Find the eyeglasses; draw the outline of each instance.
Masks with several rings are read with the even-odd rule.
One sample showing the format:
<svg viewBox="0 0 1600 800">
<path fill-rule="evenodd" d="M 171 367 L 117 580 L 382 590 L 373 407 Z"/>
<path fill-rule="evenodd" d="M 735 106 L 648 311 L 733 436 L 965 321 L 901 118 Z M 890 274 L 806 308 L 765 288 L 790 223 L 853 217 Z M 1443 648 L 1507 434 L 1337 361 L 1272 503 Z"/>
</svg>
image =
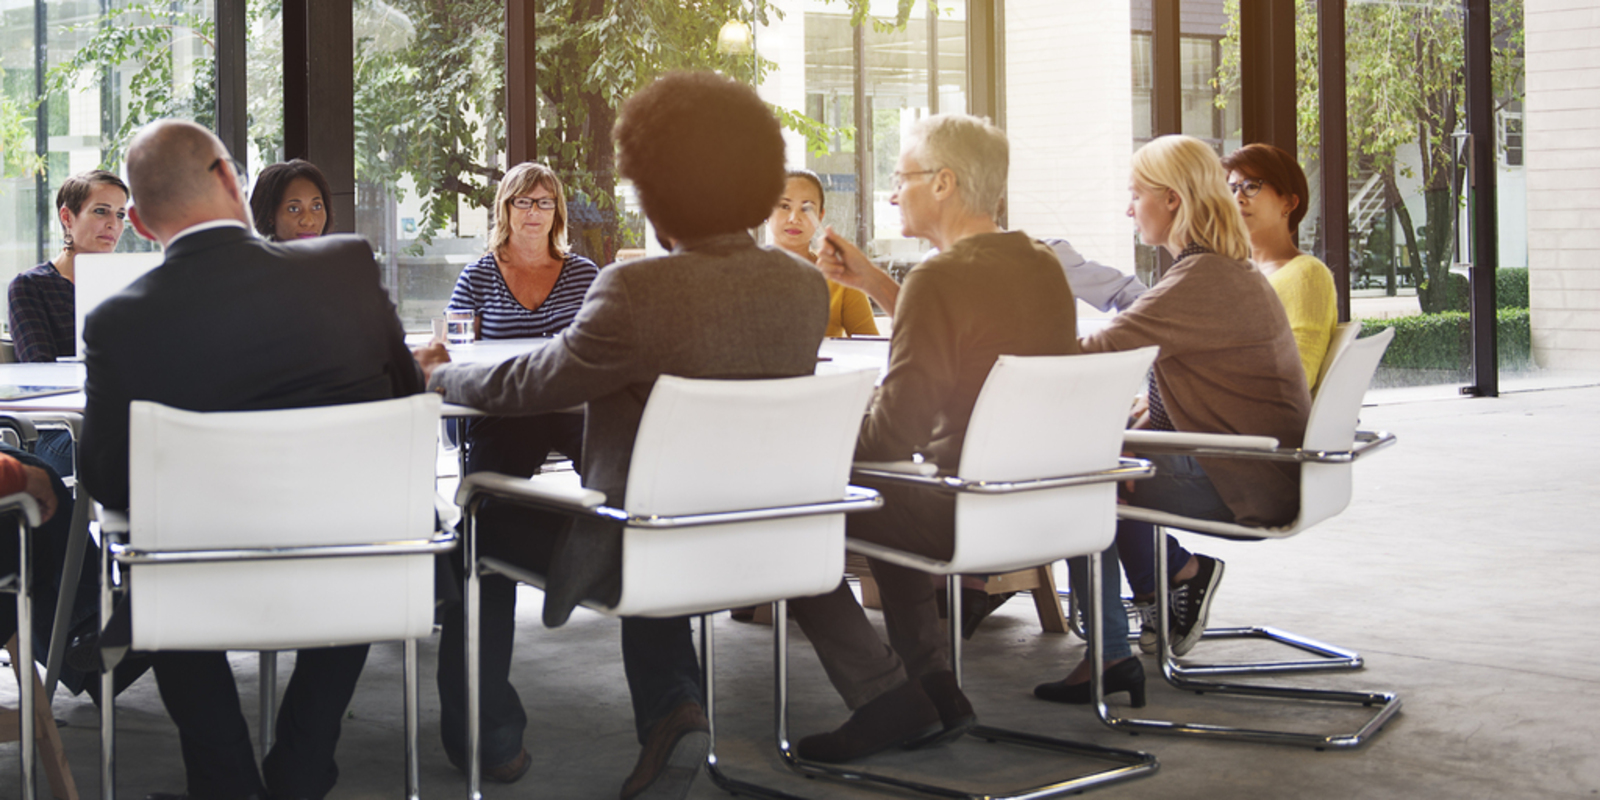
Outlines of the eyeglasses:
<svg viewBox="0 0 1600 800">
<path fill-rule="evenodd" d="M 232 167 L 241 184 L 247 185 L 249 182 L 247 176 L 247 171 L 244 164 L 230 156 L 222 156 L 213 161 L 206 171 L 216 171 L 221 164 L 225 162 L 229 163 Z"/>
<path fill-rule="evenodd" d="M 557 202 L 554 198 L 548 197 L 535 198 L 522 196 L 524 197 L 515 197 L 510 200 L 510 204 L 514 207 L 520 210 L 529 210 L 535 207 L 542 211 L 553 211 L 557 206 Z"/>
<path fill-rule="evenodd" d="M 1227 187 L 1231 194 L 1243 194 L 1244 197 L 1249 198 L 1256 196 L 1265 184 L 1261 181 L 1255 180 L 1246 180 L 1246 181 L 1235 183 L 1227 183 Z"/>
<path fill-rule="evenodd" d="M 902 189 L 907 178 L 912 176 L 934 174 L 940 170 L 919 170 L 921 171 L 902 172 L 896 171 L 891 174 L 894 188 L 897 192 Z"/>
</svg>

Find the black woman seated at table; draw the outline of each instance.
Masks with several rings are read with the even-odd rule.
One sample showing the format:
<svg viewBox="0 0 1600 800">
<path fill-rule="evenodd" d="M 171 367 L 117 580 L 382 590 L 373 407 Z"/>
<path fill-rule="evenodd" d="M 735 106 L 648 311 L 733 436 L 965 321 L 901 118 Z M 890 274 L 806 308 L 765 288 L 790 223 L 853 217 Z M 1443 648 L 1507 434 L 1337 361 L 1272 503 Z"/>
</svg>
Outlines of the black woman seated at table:
<svg viewBox="0 0 1600 800">
<path fill-rule="evenodd" d="M 1176 261 L 1164 277 L 1100 330 L 1081 340 L 1084 352 L 1124 351 L 1152 345 L 1161 347 L 1150 378 L 1147 404 L 1134 428 L 1271 436 L 1290 448 L 1301 444 L 1310 408 L 1310 397 L 1289 323 L 1271 285 L 1247 260 L 1249 245 L 1242 218 L 1228 191 L 1222 164 L 1208 145 L 1192 136 L 1160 136 L 1135 153 L 1132 164 L 1130 215 L 1144 244 L 1165 248 Z M 1158 474 L 1121 491 L 1122 502 L 1199 518 L 1263 525 L 1284 524 L 1295 516 L 1298 506 L 1299 468 L 1293 464 L 1149 454 Z M 1187 552 L 1168 535 L 1172 651 L 1182 656 L 1203 636 L 1210 604 L 1224 570 L 1221 560 Z M 1120 609 L 1119 557 L 1137 601 L 1153 603 L 1158 582 L 1154 572 L 1154 533 L 1148 524 L 1118 520 L 1115 543 L 1103 555 L 1103 608 Z M 1144 670 L 1127 646 L 1127 618 L 1119 613 L 1104 614 L 1105 693 L 1128 692 L 1135 707 L 1144 704 Z M 1064 679 L 1036 686 L 1035 695 L 1046 700 L 1082 704 L 1089 703 L 1088 662 L 1083 662 Z M 1087 585 L 1086 558 L 1069 559 L 1074 592 Z"/>
<path fill-rule="evenodd" d="M 772 243 L 814 265 L 818 256 L 811 246 L 820 228 L 825 209 L 824 192 L 820 178 L 813 171 L 802 169 L 789 169 L 784 189 L 767 222 Z M 829 294 L 829 318 L 825 337 L 874 336 L 879 334 L 868 298 L 861 290 L 845 286 L 830 280 L 828 284 Z"/>
<path fill-rule="evenodd" d="M 270 241 L 283 242 L 322 236 L 330 232 L 334 222 L 328 203 L 331 196 L 331 188 L 323 173 L 313 164 L 300 158 L 265 166 L 258 176 L 250 197 L 250 207 L 253 224 L 259 234 Z"/>
<path fill-rule="evenodd" d="M 75 298 L 75 255 L 82 253 L 104 253 L 114 251 L 124 230 L 129 194 L 126 184 L 114 174 L 103 170 L 92 170 L 68 177 L 56 194 L 56 208 L 63 235 L 63 247 L 53 259 L 21 273 L 11 282 L 8 293 L 10 328 L 17 362 L 53 362 L 59 357 L 76 355 Z M 52 429 L 42 433 L 35 451 L 60 474 L 73 473 L 73 446 L 69 433 Z"/>
<path fill-rule="evenodd" d="M 511 168 L 500 182 L 494 206 L 496 215 L 492 239 L 484 256 L 461 271 L 450 300 L 450 308 L 474 310 L 481 339 L 546 337 L 570 326 L 599 270 L 591 260 L 568 250 L 566 234 L 567 212 L 562 183 L 552 170 L 542 164 L 524 163 Z M 514 583 L 501 575 L 485 577 L 481 585 L 482 633 L 482 757 L 485 778 L 499 782 L 516 781 L 531 762 L 520 743 L 527 719 L 519 697 L 509 680 L 516 598 Z M 584 421 L 582 414 L 554 413 L 528 416 L 485 417 L 467 421 L 464 439 L 467 472 L 489 471 L 525 476 L 538 473 L 552 450 L 580 463 Z M 445 615 L 437 677 L 441 701 L 441 731 L 447 755 L 459 767 L 465 765 L 466 733 L 464 624 L 459 613 Z M 490 502 L 480 516 L 479 529 L 484 537 L 519 534 L 531 525 L 560 528 L 562 518 Z"/>
</svg>

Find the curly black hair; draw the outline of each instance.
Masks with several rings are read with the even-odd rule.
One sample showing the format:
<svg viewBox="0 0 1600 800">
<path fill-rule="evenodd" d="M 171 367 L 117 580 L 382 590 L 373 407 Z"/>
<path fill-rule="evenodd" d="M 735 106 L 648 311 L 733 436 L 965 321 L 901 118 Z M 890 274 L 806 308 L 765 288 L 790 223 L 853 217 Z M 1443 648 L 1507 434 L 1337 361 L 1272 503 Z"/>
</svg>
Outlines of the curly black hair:
<svg viewBox="0 0 1600 800">
<path fill-rule="evenodd" d="M 785 185 L 785 146 L 777 119 L 751 87 L 711 72 L 670 72 L 631 97 L 621 109 L 615 130 L 620 174 L 632 180 L 643 209 L 661 236 L 682 240 L 755 228 L 767 218 Z"/>
</svg>

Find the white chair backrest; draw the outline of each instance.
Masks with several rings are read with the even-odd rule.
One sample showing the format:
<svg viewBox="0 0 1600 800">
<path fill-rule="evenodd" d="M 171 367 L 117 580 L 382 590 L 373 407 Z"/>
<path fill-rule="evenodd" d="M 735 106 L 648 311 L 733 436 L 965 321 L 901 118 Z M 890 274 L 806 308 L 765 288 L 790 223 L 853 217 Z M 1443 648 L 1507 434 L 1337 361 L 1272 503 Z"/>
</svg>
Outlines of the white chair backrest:
<svg viewBox="0 0 1600 800">
<path fill-rule="evenodd" d="M 631 459 L 626 504 L 629 513 L 663 515 L 733 510 L 841 499 L 848 480 L 855 439 L 877 375 L 869 370 L 834 374 L 759 380 L 711 380 L 661 376 L 654 387 L 642 417 Z"/>
<path fill-rule="evenodd" d="M 379 402 L 283 410 L 198 413 L 138 400 L 130 408 L 130 545 L 143 550 L 225 549 L 371 543 L 429 538 L 434 530 L 434 483 L 440 396 L 430 393 Z M 433 569 L 430 555 L 134 566 L 134 647 L 145 649 L 284 649 L 420 636 L 431 630 Z"/>
<path fill-rule="evenodd" d="M 1156 356 L 1158 348 L 1150 347 L 1126 352 L 1067 356 L 1001 356 L 991 370 L 970 417 L 958 474 L 966 480 L 1009 481 L 1062 476 L 1111 468 L 1117 464 L 1130 406 Z M 991 496 L 968 494 L 958 496 L 956 546 L 952 562 L 968 565 L 972 571 L 1003 571 L 1103 549 L 1113 536 L 1115 483 Z"/>
<path fill-rule="evenodd" d="M 1333 363 L 1351 343 L 1355 341 L 1362 329 L 1362 325 L 1358 320 L 1337 324 L 1332 332 L 1326 352 L 1321 362 L 1318 376 L 1307 376 L 1314 377 L 1311 387 L 1313 395 L 1322 384 Z"/>
<path fill-rule="evenodd" d="M 1326 371 L 1324 380 L 1313 400 L 1303 443 L 1305 450 L 1345 451 L 1352 447 L 1362 401 L 1382 357 L 1394 336 L 1394 328 L 1388 328 L 1378 334 L 1349 343 Z M 1307 527 L 1339 513 L 1347 506 L 1351 495 L 1351 464 L 1306 464 L 1301 469 L 1301 510 L 1295 528 Z"/>
<path fill-rule="evenodd" d="M 103 253 L 78 255 L 74 261 L 74 287 L 76 338 L 76 356 L 81 359 L 84 354 L 83 332 L 86 316 L 107 299 L 121 291 L 163 261 L 164 255 L 161 251 L 133 253 Z"/>
<path fill-rule="evenodd" d="M 767 380 L 698 380 L 664 376 L 657 381 L 643 415 L 630 466 L 625 509 L 633 515 L 673 515 L 774 507 L 843 499 L 858 431 L 877 376 L 874 370 Z M 839 513 L 765 521 L 709 525 L 670 530 L 626 528 L 623 541 L 622 596 L 608 612 L 620 615 L 665 616 L 698 613 L 832 591 L 842 578 L 844 558 L 844 514 Z"/>
</svg>

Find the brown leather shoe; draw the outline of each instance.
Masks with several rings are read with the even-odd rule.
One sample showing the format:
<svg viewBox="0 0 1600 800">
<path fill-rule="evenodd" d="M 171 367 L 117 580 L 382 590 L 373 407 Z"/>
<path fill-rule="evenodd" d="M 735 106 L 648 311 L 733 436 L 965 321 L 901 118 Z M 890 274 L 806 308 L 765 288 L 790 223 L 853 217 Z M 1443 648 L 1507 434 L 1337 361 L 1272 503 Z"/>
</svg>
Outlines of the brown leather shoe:
<svg viewBox="0 0 1600 800">
<path fill-rule="evenodd" d="M 796 751 L 801 759 L 826 763 L 841 763 L 865 757 L 893 747 L 938 737 L 944 729 L 938 710 L 925 693 L 919 681 L 913 680 L 883 694 L 857 709 L 847 721 L 834 731 L 805 737 L 797 745 Z"/>
<path fill-rule="evenodd" d="M 621 800 L 683 800 L 706 760 L 710 747 L 710 726 L 699 704 L 689 701 L 681 704 L 650 731 L 634 769 L 622 787 Z"/>
<path fill-rule="evenodd" d="M 514 758 L 501 764 L 490 767 L 484 767 L 480 773 L 483 780 L 490 782 L 506 784 L 514 783 L 526 773 L 531 765 L 531 757 L 524 746 Z M 447 750 L 446 754 L 449 762 L 459 771 L 466 773 L 466 765 L 464 757 L 458 757 Z"/>
</svg>

